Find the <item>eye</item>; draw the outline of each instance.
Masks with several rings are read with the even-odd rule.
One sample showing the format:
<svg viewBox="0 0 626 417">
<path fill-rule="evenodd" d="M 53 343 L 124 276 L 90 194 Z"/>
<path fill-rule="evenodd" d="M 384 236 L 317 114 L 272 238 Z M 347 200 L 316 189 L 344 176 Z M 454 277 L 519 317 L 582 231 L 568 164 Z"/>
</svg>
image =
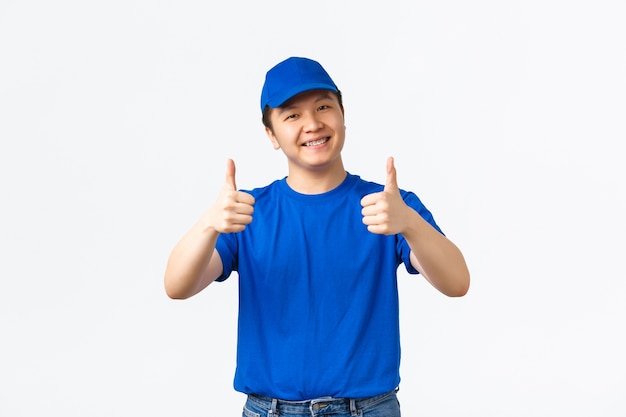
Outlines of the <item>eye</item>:
<svg viewBox="0 0 626 417">
<path fill-rule="evenodd" d="M 329 108 L 329 106 L 327 105 L 322 105 L 318 107 L 318 111 L 321 110 L 325 110 Z"/>
<path fill-rule="evenodd" d="M 296 114 L 290 114 L 285 117 L 285 120 L 292 120 L 297 118 L 299 116 Z"/>
</svg>

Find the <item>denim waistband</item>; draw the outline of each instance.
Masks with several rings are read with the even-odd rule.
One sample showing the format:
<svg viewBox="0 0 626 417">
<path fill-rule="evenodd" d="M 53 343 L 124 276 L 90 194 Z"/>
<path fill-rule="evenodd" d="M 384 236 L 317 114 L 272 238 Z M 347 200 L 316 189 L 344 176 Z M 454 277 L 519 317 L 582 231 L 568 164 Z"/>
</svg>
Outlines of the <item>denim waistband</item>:
<svg viewBox="0 0 626 417">
<path fill-rule="evenodd" d="M 356 413 L 356 410 L 371 406 L 385 399 L 389 396 L 395 394 L 399 389 L 397 388 L 386 393 L 374 396 L 362 398 L 348 398 L 322 397 L 314 399 L 299 401 L 295 401 L 283 400 L 270 397 L 253 394 L 248 394 L 248 400 L 255 402 L 260 406 L 269 410 L 269 415 L 277 415 L 278 410 L 289 413 L 300 413 L 304 414 L 333 405 L 345 405 L 345 409 Z"/>
</svg>

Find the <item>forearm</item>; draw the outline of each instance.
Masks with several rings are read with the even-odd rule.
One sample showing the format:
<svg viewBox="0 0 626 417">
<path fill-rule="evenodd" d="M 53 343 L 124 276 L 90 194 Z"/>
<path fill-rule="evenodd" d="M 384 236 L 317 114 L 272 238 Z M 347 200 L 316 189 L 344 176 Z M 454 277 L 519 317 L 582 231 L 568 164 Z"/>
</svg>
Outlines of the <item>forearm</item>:
<svg viewBox="0 0 626 417">
<path fill-rule="evenodd" d="M 206 287 L 218 277 L 222 269 L 221 259 L 215 254 L 215 247 L 219 233 L 206 225 L 201 219 L 183 237 L 176 245 L 170 254 L 165 274 L 165 289 L 168 296 L 175 299 L 183 299 L 191 297 Z"/>
<path fill-rule="evenodd" d="M 165 275 L 165 288 L 168 295 L 172 298 L 187 298 L 194 295 L 206 287 L 223 273 L 223 265 L 220 257 L 215 248 L 219 233 L 234 233 L 243 231 L 252 220 L 253 208 L 255 200 L 251 194 L 237 191 L 235 180 L 235 166 L 233 160 L 228 160 L 224 185 L 214 205 L 209 208 L 202 217 L 177 244 L 170 255 Z"/>
<path fill-rule="evenodd" d="M 408 215 L 410 218 L 409 227 L 402 233 L 411 249 L 411 263 L 439 292 L 452 297 L 464 296 L 469 289 L 470 275 L 464 257 L 456 245 L 425 221 L 418 213 L 411 209 Z"/>
</svg>

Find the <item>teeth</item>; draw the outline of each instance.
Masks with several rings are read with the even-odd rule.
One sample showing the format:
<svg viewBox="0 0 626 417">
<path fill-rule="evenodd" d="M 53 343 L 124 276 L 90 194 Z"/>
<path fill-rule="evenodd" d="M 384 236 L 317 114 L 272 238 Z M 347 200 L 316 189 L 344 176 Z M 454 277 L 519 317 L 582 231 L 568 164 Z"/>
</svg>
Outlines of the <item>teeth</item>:
<svg viewBox="0 0 626 417">
<path fill-rule="evenodd" d="M 323 138 L 318 140 L 309 142 L 306 143 L 305 146 L 314 146 L 319 145 L 324 143 L 329 139 L 327 138 Z"/>
</svg>

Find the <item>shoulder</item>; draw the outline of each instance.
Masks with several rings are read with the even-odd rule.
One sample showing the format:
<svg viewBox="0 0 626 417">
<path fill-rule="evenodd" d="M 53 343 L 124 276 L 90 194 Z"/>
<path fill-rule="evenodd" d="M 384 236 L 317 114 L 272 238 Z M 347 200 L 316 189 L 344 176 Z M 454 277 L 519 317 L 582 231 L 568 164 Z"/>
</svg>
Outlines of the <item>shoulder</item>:
<svg viewBox="0 0 626 417">
<path fill-rule="evenodd" d="M 380 192 L 384 190 L 384 185 L 376 182 L 365 180 L 360 177 L 356 175 L 351 175 L 356 178 L 355 190 L 364 195 L 372 193 Z M 416 194 L 411 191 L 400 189 L 400 193 L 404 200 L 411 199 L 417 199 L 419 202 L 419 199 Z"/>
<path fill-rule="evenodd" d="M 348 174 L 354 183 L 354 191 L 359 194 L 365 195 L 371 193 L 383 191 L 384 187 L 383 185 L 375 182 L 366 180 L 357 175 L 353 174 Z"/>
<path fill-rule="evenodd" d="M 278 179 L 267 185 L 250 189 L 241 189 L 240 191 L 248 193 L 255 197 L 257 199 L 279 192 L 281 185 L 285 180 L 285 178 L 281 179 Z"/>
<path fill-rule="evenodd" d="M 355 178 L 356 184 L 354 188 L 357 193 L 362 196 L 373 193 L 380 192 L 384 190 L 384 185 L 376 182 L 365 180 L 356 175 L 351 175 Z M 400 189 L 400 193 L 405 203 L 419 211 L 425 208 L 422 202 L 415 192 L 408 190 Z"/>
</svg>

